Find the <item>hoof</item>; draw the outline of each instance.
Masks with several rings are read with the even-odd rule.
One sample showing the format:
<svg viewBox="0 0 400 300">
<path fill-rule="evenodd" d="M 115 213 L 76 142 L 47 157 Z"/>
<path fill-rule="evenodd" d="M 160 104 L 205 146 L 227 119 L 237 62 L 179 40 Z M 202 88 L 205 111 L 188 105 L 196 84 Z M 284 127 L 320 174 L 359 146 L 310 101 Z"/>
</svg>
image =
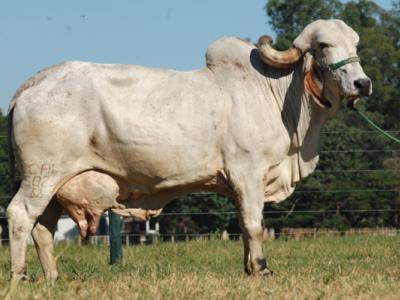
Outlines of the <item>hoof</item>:
<svg viewBox="0 0 400 300">
<path fill-rule="evenodd" d="M 47 272 L 49 273 L 45 274 L 44 279 L 46 282 L 55 282 L 59 277 L 58 271 L 54 271 L 52 272 Z"/>
<path fill-rule="evenodd" d="M 31 280 L 31 279 L 28 275 L 24 274 L 12 274 L 11 277 L 11 281 L 14 282 L 19 282 L 21 281 L 26 282 L 30 282 Z"/>
<path fill-rule="evenodd" d="M 265 270 L 260 271 L 260 275 L 263 276 L 274 276 L 274 271 L 271 270 L 267 268 L 263 269 Z"/>
<path fill-rule="evenodd" d="M 252 264 L 252 268 L 250 268 L 247 266 L 245 266 L 245 271 L 248 275 L 255 276 L 270 276 L 274 275 L 274 271 L 268 269 L 267 264 L 265 259 L 258 259 L 256 263 L 254 264 Z"/>
</svg>

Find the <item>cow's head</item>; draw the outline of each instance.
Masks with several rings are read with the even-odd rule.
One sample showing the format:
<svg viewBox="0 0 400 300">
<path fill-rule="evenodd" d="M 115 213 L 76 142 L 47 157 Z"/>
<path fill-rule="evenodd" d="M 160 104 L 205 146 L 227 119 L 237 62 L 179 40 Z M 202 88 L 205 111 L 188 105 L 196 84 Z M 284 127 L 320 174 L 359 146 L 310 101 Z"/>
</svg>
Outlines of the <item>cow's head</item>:
<svg viewBox="0 0 400 300">
<path fill-rule="evenodd" d="M 270 45 L 271 39 L 265 35 L 260 38 L 258 47 L 262 60 L 269 65 L 279 68 L 286 68 L 290 67 L 297 62 L 305 55 L 305 78 L 304 82 L 306 91 L 314 96 L 314 98 L 319 105 L 325 107 L 337 106 L 342 98 L 349 98 L 353 101 L 361 96 L 367 96 L 371 94 L 372 90 L 371 80 L 366 76 L 361 66 L 356 52 L 356 48 L 359 40 L 358 34 L 341 20 L 318 20 L 308 25 L 298 37 L 294 40 L 292 49 L 284 51 L 278 51 L 273 49 Z"/>
</svg>

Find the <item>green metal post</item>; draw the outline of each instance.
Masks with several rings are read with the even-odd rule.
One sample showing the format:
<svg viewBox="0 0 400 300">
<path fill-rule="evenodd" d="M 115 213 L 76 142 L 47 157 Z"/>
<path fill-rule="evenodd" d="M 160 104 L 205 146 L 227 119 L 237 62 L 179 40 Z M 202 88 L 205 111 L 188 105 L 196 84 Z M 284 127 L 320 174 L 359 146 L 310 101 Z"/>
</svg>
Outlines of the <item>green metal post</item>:
<svg viewBox="0 0 400 300">
<path fill-rule="evenodd" d="M 122 243 L 120 231 L 121 227 L 121 217 L 110 210 L 108 211 L 109 215 L 109 225 L 110 247 L 110 264 L 114 264 L 120 262 L 122 259 Z"/>
</svg>

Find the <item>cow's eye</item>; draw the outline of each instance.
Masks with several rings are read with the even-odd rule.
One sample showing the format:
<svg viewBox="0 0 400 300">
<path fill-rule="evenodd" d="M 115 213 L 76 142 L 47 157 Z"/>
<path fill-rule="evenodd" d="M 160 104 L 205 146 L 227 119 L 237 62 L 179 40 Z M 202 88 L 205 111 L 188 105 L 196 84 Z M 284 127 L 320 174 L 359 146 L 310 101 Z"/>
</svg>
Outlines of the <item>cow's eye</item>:
<svg viewBox="0 0 400 300">
<path fill-rule="evenodd" d="M 329 44 L 321 42 L 319 43 L 318 44 L 319 48 L 323 49 L 329 47 Z"/>
</svg>

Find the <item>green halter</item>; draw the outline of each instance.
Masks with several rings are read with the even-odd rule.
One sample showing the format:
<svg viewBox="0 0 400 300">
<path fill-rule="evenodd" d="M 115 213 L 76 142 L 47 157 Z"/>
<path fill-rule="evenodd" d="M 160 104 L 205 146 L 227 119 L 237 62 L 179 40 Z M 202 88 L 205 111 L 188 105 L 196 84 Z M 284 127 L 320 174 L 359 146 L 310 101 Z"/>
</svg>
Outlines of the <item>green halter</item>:
<svg viewBox="0 0 400 300">
<path fill-rule="evenodd" d="M 333 64 L 331 64 L 328 66 L 330 71 L 332 71 L 332 72 L 345 65 L 351 63 L 356 62 L 360 62 L 360 58 L 358 56 L 354 56 L 343 60 Z"/>
</svg>

